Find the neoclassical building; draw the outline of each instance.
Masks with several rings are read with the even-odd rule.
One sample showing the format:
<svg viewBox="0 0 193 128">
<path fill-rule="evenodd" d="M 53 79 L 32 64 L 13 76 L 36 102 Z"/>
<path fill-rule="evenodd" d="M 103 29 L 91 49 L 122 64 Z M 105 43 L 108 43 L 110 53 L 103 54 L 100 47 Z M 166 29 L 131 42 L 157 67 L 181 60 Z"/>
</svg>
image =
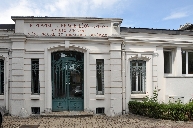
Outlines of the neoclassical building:
<svg viewBox="0 0 193 128">
<path fill-rule="evenodd" d="M 187 103 L 193 96 L 193 48 L 192 44 L 193 40 L 193 32 L 188 30 L 175 30 L 120 27 L 123 19 L 115 18 L 72 17 L 37 17 L 29 16 L 25 17 L 19 16 L 13 16 L 11 17 L 15 24 L 1 24 L 0 27 L 0 87 L 0 106 L 5 107 L 6 111 L 13 115 L 18 115 L 23 107 L 29 114 L 41 114 L 42 112 L 61 111 L 93 111 L 96 113 L 104 113 L 110 116 L 128 113 L 128 102 L 131 100 L 141 100 L 146 96 L 151 97 L 154 90 L 159 90 L 159 102 L 166 102 L 170 101 L 173 102 L 180 99 L 182 103 Z"/>
</svg>

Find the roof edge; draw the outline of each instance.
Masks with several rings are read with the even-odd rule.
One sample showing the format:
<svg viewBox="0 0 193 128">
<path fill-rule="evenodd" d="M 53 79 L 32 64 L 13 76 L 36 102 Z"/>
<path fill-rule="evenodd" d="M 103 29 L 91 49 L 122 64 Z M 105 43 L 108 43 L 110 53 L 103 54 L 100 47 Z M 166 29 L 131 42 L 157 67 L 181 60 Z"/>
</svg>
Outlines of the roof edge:
<svg viewBox="0 0 193 128">
<path fill-rule="evenodd" d="M 89 20 L 104 21 L 121 21 L 124 19 L 118 18 L 104 18 L 90 17 L 52 17 L 46 16 L 42 17 L 30 16 L 11 16 L 11 19 L 15 21 L 16 20 Z"/>
</svg>

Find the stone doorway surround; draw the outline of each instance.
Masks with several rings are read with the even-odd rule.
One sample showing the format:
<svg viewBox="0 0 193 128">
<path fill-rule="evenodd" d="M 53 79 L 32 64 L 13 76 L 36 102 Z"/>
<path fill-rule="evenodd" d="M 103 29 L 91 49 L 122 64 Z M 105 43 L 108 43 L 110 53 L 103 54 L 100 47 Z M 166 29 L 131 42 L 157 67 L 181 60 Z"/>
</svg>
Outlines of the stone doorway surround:
<svg viewBox="0 0 193 128">
<path fill-rule="evenodd" d="M 44 49 L 45 67 L 45 100 L 45 106 L 44 111 L 47 113 L 52 112 L 52 95 L 49 94 L 52 94 L 52 90 L 51 75 L 51 54 L 52 52 L 61 51 L 76 51 L 84 53 L 84 96 L 84 106 L 83 110 L 89 108 L 89 96 L 87 88 L 86 88 L 88 84 L 87 77 L 88 72 L 87 68 L 89 64 L 89 49 L 85 48 L 86 47 L 81 47 L 77 45 L 70 45 L 70 41 L 62 41 L 62 40 L 60 41 L 65 43 L 58 45 L 54 45 L 50 47 L 48 47 Z"/>
</svg>

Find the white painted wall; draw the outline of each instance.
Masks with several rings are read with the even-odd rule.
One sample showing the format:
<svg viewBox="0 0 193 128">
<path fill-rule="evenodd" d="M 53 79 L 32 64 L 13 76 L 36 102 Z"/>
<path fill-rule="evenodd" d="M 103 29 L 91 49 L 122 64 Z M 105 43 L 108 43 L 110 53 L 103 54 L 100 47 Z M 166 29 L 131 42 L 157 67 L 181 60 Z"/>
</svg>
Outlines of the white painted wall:
<svg viewBox="0 0 193 128">
<path fill-rule="evenodd" d="M 193 95 L 193 77 L 173 77 L 175 78 L 170 77 L 166 77 L 165 80 L 165 95 L 177 96 L 184 97 L 184 103 L 190 102 L 189 101 L 191 97 L 192 99 Z"/>
</svg>

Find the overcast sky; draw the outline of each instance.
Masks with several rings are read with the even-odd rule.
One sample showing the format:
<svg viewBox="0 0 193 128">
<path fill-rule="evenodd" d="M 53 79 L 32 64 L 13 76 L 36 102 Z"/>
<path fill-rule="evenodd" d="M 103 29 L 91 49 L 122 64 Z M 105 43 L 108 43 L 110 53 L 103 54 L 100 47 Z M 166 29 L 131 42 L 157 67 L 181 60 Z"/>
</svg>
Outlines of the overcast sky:
<svg viewBox="0 0 193 128">
<path fill-rule="evenodd" d="M 122 26 L 125 27 L 149 28 L 168 29 L 178 29 L 182 25 L 186 23 L 193 23 L 193 0 L 0 0 L 0 24 L 11 24 L 15 23 L 11 20 L 11 16 L 39 16 L 62 17 L 89 17 L 112 18 L 122 18 L 123 20 Z"/>
</svg>

